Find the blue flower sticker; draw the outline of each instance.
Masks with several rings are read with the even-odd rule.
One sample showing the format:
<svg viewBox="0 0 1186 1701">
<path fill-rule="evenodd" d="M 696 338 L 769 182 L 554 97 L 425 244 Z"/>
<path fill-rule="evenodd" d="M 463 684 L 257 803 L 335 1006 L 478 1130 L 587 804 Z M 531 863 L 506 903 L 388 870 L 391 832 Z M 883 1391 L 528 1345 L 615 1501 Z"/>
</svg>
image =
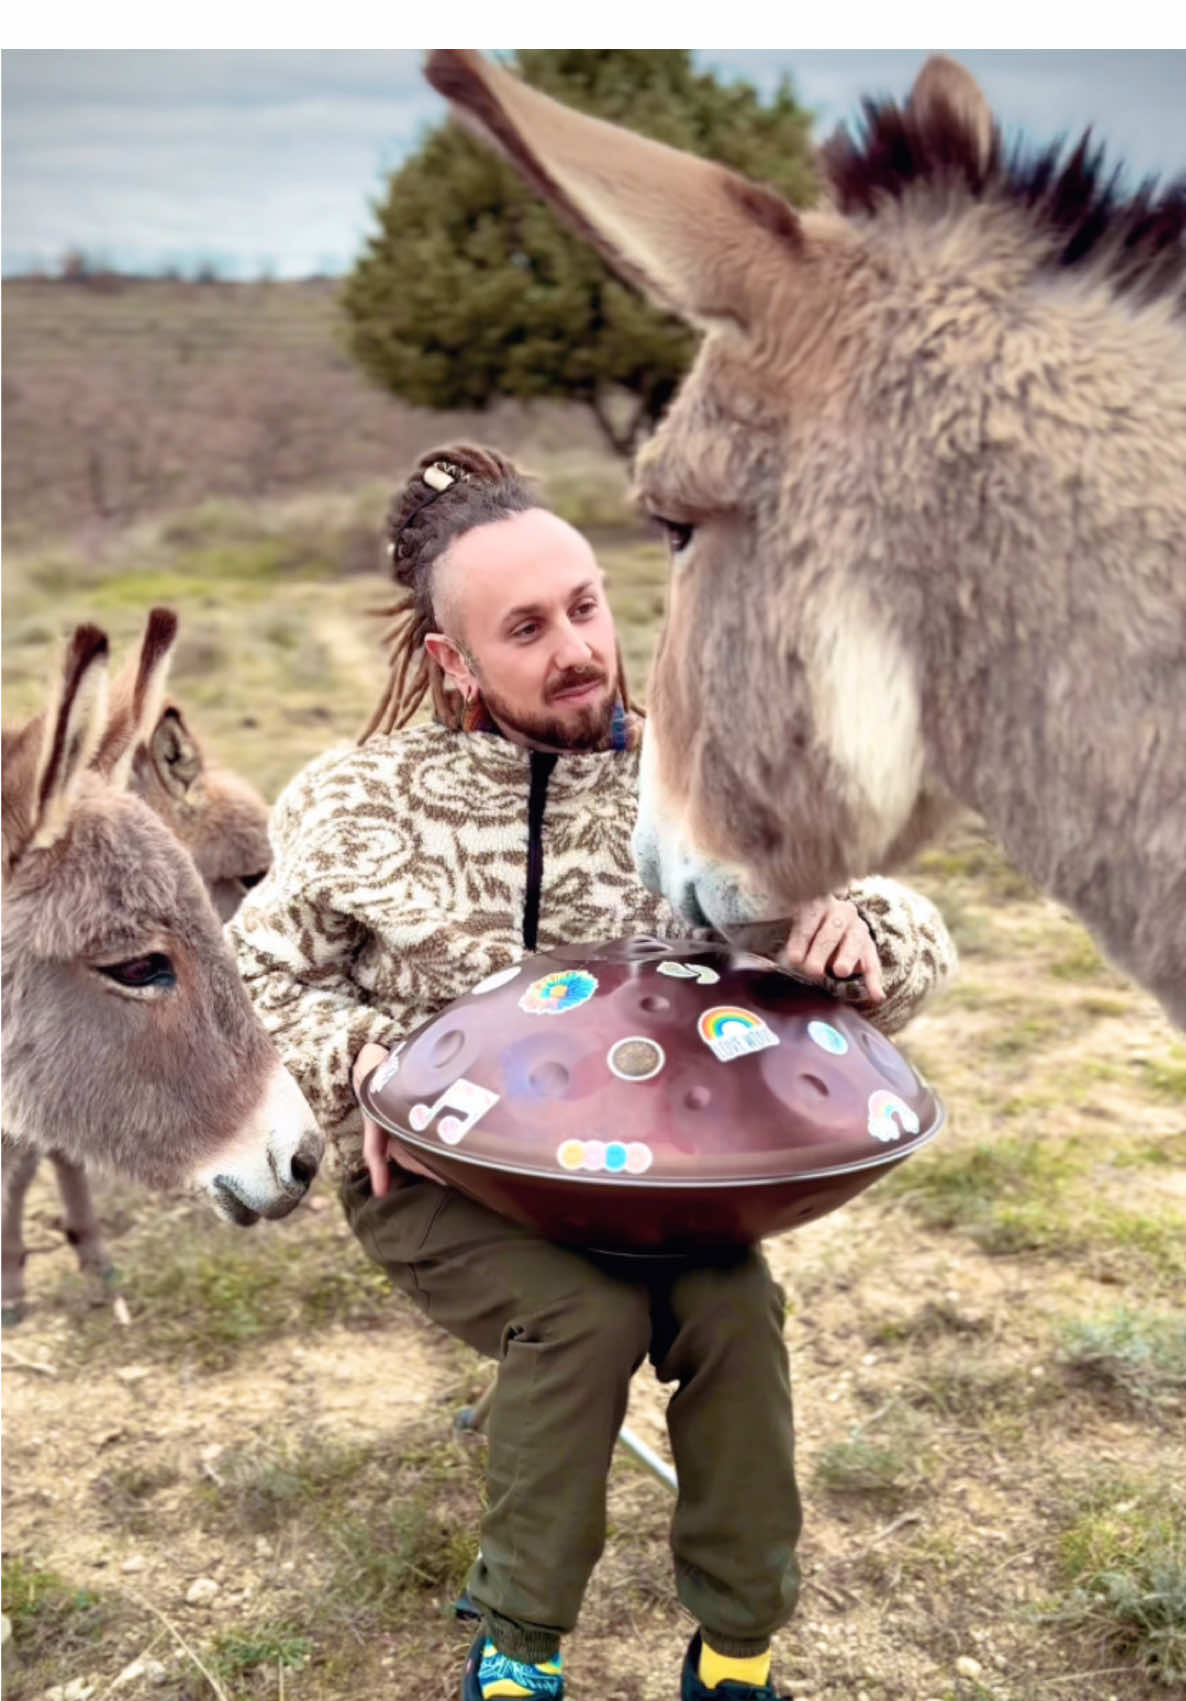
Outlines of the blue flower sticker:
<svg viewBox="0 0 1186 1701">
<path fill-rule="evenodd" d="M 598 981 L 592 974 L 582 970 L 564 970 L 548 975 L 530 985 L 519 1001 L 519 1007 L 528 1014 L 560 1014 L 581 1006 L 592 998 L 598 987 Z"/>
</svg>

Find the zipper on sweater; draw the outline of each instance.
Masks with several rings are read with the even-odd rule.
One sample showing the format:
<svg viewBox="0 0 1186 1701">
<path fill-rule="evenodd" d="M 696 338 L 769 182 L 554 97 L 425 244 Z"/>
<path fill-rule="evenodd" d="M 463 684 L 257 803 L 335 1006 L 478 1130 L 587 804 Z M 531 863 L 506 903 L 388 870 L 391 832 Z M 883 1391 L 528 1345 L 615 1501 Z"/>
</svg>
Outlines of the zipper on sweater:
<svg viewBox="0 0 1186 1701">
<path fill-rule="evenodd" d="M 556 753 L 532 751 L 530 755 L 530 781 L 528 807 L 527 887 L 522 929 L 524 948 L 533 953 L 537 947 L 543 867 L 543 849 L 542 832 L 549 779 L 557 761 Z"/>
</svg>

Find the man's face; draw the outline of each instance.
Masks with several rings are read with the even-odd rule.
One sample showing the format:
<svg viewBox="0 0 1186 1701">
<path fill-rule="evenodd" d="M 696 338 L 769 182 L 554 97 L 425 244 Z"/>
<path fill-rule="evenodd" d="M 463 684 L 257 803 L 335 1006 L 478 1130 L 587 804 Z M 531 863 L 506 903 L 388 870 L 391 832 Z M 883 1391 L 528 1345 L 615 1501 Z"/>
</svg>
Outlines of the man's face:
<svg viewBox="0 0 1186 1701">
<path fill-rule="evenodd" d="M 533 509 L 477 527 L 460 537 L 438 564 L 435 591 L 438 618 L 446 629 L 448 643 L 429 641 L 435 656 L 460 685 L 480 689 L 485 706 L 505 734 L 529 746 L 556 749 L 599 749 L 608 738 L 616 695 L 616 643 L 614 623 L 604 592 L 601 571 L 585 538 L 557 516 L 543 509 Z"/>
</svg>

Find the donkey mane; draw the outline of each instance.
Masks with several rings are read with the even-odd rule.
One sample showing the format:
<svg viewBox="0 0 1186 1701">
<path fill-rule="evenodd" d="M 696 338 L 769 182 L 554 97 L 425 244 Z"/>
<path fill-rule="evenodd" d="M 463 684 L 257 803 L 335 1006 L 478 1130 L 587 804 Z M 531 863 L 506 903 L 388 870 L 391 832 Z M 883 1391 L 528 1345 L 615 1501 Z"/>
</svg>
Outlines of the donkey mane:
<svg viewBox="0 0 1186 1701">
<path fill-rule="evenodd" d="M 1161 187 L 1149 176 L 1131 196 L 1121 192 L 1122 167 L 1107 164 L 1105 147 L 1087 129 L 1064 161 L 1065 137 L 1038 151 L 1020 140 L 1006 153 L 995 125 L 986 149 L 965 117 L 944 100 L 936 100 L 921 110 L 892 101 L 865 100 L 856 139 L 842 126 L 822 149 L 822 161 L 839 212 L 874 217 L 885 200 L 901 201 L 917 189 L 961 190 L 972 200 L 1010 203 L 1026 210 L 1046 248 L 1040 269 L 1051 271 L 1090 269 L 1108 280 L 1118 294 L 1130 294 L 1143 303 L 1169 297 L 1177 313 L 1186 312 L 1186 176 Z"/>
</svg>

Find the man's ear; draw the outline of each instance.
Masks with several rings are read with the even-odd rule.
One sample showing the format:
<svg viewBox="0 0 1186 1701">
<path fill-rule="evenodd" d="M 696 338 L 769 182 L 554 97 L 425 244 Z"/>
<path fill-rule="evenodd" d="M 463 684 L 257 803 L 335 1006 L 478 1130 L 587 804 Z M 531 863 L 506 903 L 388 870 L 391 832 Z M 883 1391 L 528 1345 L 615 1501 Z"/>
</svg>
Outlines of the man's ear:
<svg viewBox="0 0 1186 1701">
<path fill-rule="evenodd" d="M 478 682 L 464 654 L 457 644 L 443 633 L 430 633 L 425 636 L 425 647 L 429 655 L 466 700 L 477 691 Z"/>
</svg>

